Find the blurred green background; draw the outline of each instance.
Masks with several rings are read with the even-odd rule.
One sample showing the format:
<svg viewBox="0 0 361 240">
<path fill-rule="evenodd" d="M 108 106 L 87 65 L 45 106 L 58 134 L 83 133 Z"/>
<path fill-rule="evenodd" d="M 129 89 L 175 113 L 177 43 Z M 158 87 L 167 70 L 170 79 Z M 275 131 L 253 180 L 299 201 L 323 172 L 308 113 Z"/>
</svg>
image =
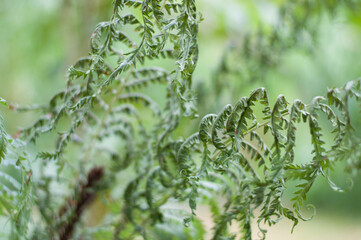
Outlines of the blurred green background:
<svg viewBox="0 0 361 240">
<path fill-rule="evenodd" d="M 224 51 L 234 42 L 238 43 L 248 33 L 256 32 L 261 23 L 272 27 L 277 18 L 277 5 L 284 1 L 218 0 L 198 0 L 198 6 L 204 17 L 199 30 L 199 39 L 200 57 L 194 77 L 194 87 L 197 91 L 199 112 L 200 116 L 213 112 L 219 112 L 223 105 L 234 102 L 241 97 L 249 94 L 252 89 L 263 85 L 268 91 L 273 102 L 279 94 L 284 94 L 291 103 L 294 99 L 301 99 L 307 103 L 315 96 L 325 94 L 328 88 L 342 86 L 348 81 L 361 76 L 361 15 L 342 6 L 332 14 L 320 13 L 319 19 L 310 22 L 310 27 L 315 31 L 314 40 L 306 41 L 308 37 L 296 39 L 297 46 L 285 49 L 276 64 L 265 71 L 260 79 L 252 80 L 237 76 L 215 79 Z M 107 21 L 112 11 L 112 1 L 96 0 L 42 0 L 24 1 L 2 0 L 0 4 L 0 96 L 12 103 L 23 105 L 47 103 L 52 95 L 64 88 L 66 70 L 77 58 L 87 55 L 89 50 L 89 38 L 96 24 L 100 21 Z M 343 188 L 348 186 L 347 179 L 353 176 L 354 186 L 351 191 L 343 194 L 333 192 L 327 184 L 327 179 L 319 180 L 310 193 L 309 202 L 318 207 L 315 221 L 300 224 L 293 235 L 288 235 L 292 224 L 282 223 L 275 228 L 268 239 L 340 239 L 343 235 L 347 239 L 360 239 L 361 233 L 361 175 L 352 176 L 344 173 L 341 163 L 334 173 L 334 181 Z M 20 128 L 28 126 L 36 117 L 37 113 L 14 113 L 4 108 L 0 108 L 9 134 L 15 134 Z M 298 148 L 296 152 L 296 161 L 301 162 L 311 161 L 311 145 L 306 126 L 301 125 L 297 138 Z M 189 120 L 182 122 L 176 134 L 185 137 L 196 130 L 200 119 L 195 119 L 189 125 Z M 360 106 L 354 106 L 355 116 L 354 126 L 357 130 L 361 129 L 361 119 L 358 114 Z M 217 82 L 222 84 L 223 90 L 217 89 Z M 201 214 L 206 218 L 207 214 L 205 209 Z M 329 134 L 325 132 L 325 139 L 330 138 Z"/>
</svg>

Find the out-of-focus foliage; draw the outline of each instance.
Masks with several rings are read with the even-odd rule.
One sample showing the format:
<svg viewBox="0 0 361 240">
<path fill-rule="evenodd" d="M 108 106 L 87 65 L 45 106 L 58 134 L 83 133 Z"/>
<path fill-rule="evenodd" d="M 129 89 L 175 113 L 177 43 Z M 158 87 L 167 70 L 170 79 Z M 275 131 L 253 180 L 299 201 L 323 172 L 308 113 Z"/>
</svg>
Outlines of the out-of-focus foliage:
<svg viewBox="0 0 361 240">
<path fill-rule="evenodd" d="M 360 9 L 359 1 L 349 1 L 233 1 L 229 1 L 229 7 L 224 7 L 223 15 L 224 23 L 231 30 L 225 35 L 229 37 L 228 42 L 221 56 L 217 58 L 218 64 L 212 75 L 212 84 L 216 90 L 212 93 L 219 99 L 236 100 L 243 88 L 247 88 L 247 92 L 254 87 L 267 85 L 270 81 L 270 72 L 274 71 L 283 66 L 286 58 L 293 53 L 297 52 L 301 57 L 305 55 L 316 58 L 318 52 L 324 48 L 330 52 L 330 43 L 334 43 L 335 39 L 322 39 L 323 27 L 330 31 L 334 30 L 336 35 L 343 36 L 341 41 L 354 38 L 354 34 L 349 36 L 346 28 L 344 33 L 340 30 L 343 26 L 336 25 L 340 22 L 346 22 L 351 25 L 346 27 L 359 27 L 355 19 Z M 214 3 L 215 7 L 222 8 L 221 4 Z M 355 45 L 350 40 L 349 47 Z M 199 100 L 203 105 L 203 95 Z M 334 61 L 333 55 L 329 60 Z M 325 63 L 328 59 L 322 59 Z M 330 21 L 332 25 L 327 26 Z M 235 15 L 237 10 L 239 14 Z M 204 101 L 207 102 L 207 96 Z"/>
<path fill-rule="evenodd" d="M 241 227 L 243 239 L 252 239 L 251 220 L 256 219 L 264 236 L 263 224 L 274 225 L 282 216 L 292 220 L 295 226 L 303 218 L 301 213 L 308 193 L 316 180 L 324 176 L 333 190 L 343 192 L 331 180 L 330 174 L 337 162 L 345 162 L 347 172 L 356 173 L 360 167 L 360 139 L 353 125 L 354 121 L 353 107 L 361 101 L 360 80 L 349 81 L 343 88 L 330 88 L 324 96 L 314 98 L 308 105 L 297 99 L 290 105 L 282 94 L 272 103 L 265 88 L 258 88 L 248 97 L 240 98 L 235 105 L 228 104 L 217 114 L 208 114 L 200 121 L 198 131 L 186 139 L 179 137 L 179 128 L 191 128 L 190 120 L 197 117 L 192 80 L 198 59 L 198 27 L 202 18 L 193 0 L 126 0 L 115 0 L 109 21 L 100 22 L 91 35 L 89 56 L 81 58 L 68 69 L 66 85 L 45 104 L 9 105 L 2 98 L 0 102 L 17 113 L 41 112 L 40 118 L 11 138 L 1 126 L 0 157 L 3 161 L 0 171 L 13 189 L 3 191 L 2 212 L 11 218 L 12 228 L 9 236 L 13 239 L 134 239 L 138 237 L 145 239 L 203 239 L 206 233 L 196 214 L 197 203 L 210 205 L 214 220 L 213 239 L 235 239 L 228 227 L 235 220 Z M 299 1 L 277 1 L 268 3 L 244 1 L 243 5 L 250 11 L 250 22 L 256 26 L 236 41 L 232 40 L 230 49 L 219 59 L 220 65 L 215 72 L 213 98 L 218 99 L 223 89 L 227 93 L 227 84 L 234 84 L 230 96 L 241 94 L 240 86 L 258 81 L 279 64 L 282 55 L 299 47 L 309 48 L 317 32 L 310 22 L 319 20 L 324 14 L 334 17 L 341 10 L 352 14 L 360 5 L 351 1 Z M 295 163 L 295 152 L 300 146 L 296 141 L 297 129 L 306 129 L 312 146 L 312 159 L 306 163 Z M 276 22 L 268 24 L 258 13 L 261 6 L 270 6 L 275 13 Z M 285 206 L 284 199 L 289 182 L 298 182 L 291 200 L 292 206 Z M 25 155 L 19 136 L 35 154 Z M 173 205 L 187 201 L 191 213 Z M 213 103 L 200 92 L 198 100 L 204 103 Z M 220 194 L 226 202 L 222 207 L 219 203 Z M 12 166 L 14 172 L 7 172 L 6 166 Z M 30 210 L 34 211 L 33 218 L 29 218 Z M 44 139 L 53 145 L 43 143 Z M 64 1 L 65 6 L 71 2 Z"/>
<path fill-rule="evenodd" d="M 32 171 L 29 167 L 29 160 L 24 150 L 24 143 L 18 139 L 14 139 L 8 135 L 3 127 L 1 114 L 0 116 L 0 185 L 1 183 L 0 192 L 0 216 L 6 216 L 10 219 L 12 230 L 9 236 L 10 239 L 16 239 L 20 236 L 25 236 L 28 232 L 28 226 L 30 218 L 30 215 L 34 199 L 32 192 L 32 184 L 31 180 Z M 5 106 L 8 106 L 5 100 L 0 99 L 0 103 Z"/>
</svg>

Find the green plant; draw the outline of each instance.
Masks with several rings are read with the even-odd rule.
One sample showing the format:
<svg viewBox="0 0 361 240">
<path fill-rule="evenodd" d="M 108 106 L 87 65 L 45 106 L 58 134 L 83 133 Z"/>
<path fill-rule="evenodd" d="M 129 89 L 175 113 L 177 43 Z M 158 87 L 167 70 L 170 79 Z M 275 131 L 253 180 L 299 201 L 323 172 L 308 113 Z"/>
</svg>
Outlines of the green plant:
<svg viewBox="0 0 361 240">
<path fill-rule="evenodd" d="M 146 239 L 204 239 L 205 231 L 196 214 L 197 203 L 209 205 L 215 222 L 212 239 L 232 239 L 236 237 L 227 230 L 234 219 L 241 225 L 243 239 L 252 239 L 251 220 L 256 218 L 264 238 L 266 233 L 261 224 L 275 225 L 282 216 L 292 220 L 295 227 L 300 219 L 305 220 L 301 213 L 308 192 L 317 178 L 326 177 L 333 190 L 343 191 L 332 182 L 329 175 L 337 161 L 347 162 L 347 170 L 351 172 L 360 168 L 360 139 L 352 125 L 349 101 L 361 103 L 361 80 L 350 81 L 344 87 L 329 89 L 324 96 L 316 97 L 308 105 L 297 99 L 291 105 L 283 96 L 279 96 L 274 104 L 270 104 L 265 88 L 258 88 L 247 97 L 240 98 L 234 105 L 228 104 L 217 114 L 208 114 L 201 119 L 198 131 L 186 139 L 175 138 L 173 134 L 182 120 L 196 118 L 195 95 L 191 87 L 198 56 L 198 25 L 202 18 L 193 0 L 159 0 L 129 1 L 116 0 L 110 21 L 98 23 L 91 37 L 91 51 L 88 57 L 81 58 L 69 69 L 65 89 L 54 96 L 48 104 L 23 107 L 0 101 L 15 111 L 41 111 L 42 115 L 33 125 L 21 131 L 18 136 L 10 137 L 1 126 L 0 157 L 2 164 L 0 170 L 3 184 L 1 202 L 2 213 L 9 216 L 12 224 L 11 239 L 133 239 L 140 237 Z M 300 17 L 288 19 L 290 26 L 299 26 L 287 36 L 275 31 L 258 35 L 256 43 L 266 42 L 266 47 L 255 46 L 256 51 L 241 56 L 251 59 L 248 71 L 258 73 L 278 62 L 269 60 L 273 53 L 267 45 L 276 46 L 274 52 L 280 53 L 291 47 L 283 43 L 295 36 L 310 16 L 317 16 L 322 8 L 332 13 L 338 5 L 335 1 L 315 5 L 307 1 L 283 6 L 286 11 L 296 9 Z M 294 155 L 297 126 L 307 125 L 313 148 L 313 158 L 308 164 L 294 164 Z M 96 194 L 104 214 L 91 228 L 80 221 L 85 209 L 96 200 Z M 26 145 L 36 142 L 43 137 L 54 140 L 56 148 L 39 151 L 35 160 L 24 150 Z M 296 180 L 298 184 L 290 207 L 285 206 L 283 197 L 288 183 Z M 148 86 L 155 86 L 166 99 L 164 107 L 157 103 L 156 96 L 149 97 Z M 233 74 L 231 63 L 223 61 L 217 74 Z M 191 212 L 166 206 L 187 201 Z M 325 143 L 322 137 L 325 132 L 333 133 L 333 143 Z M 321 117 L 325 117 L 331 127 L 321 127 Z M 49 175 L 46 168 L 53 166 L 57 170 L 55 175 Z M 32 209 L 37 210 L 37 216 L 29 222 Z M 220 193 L 225 202 L 222 207 L 218 202 Z M 40 163 L 41 167 L 32 168 L 35 163 Z M 260 209 L 259 215 L 255 216 L 256 209 Z M 61 188 L 63 192 L 56 191 L 55 187 Z"/>
</svg>

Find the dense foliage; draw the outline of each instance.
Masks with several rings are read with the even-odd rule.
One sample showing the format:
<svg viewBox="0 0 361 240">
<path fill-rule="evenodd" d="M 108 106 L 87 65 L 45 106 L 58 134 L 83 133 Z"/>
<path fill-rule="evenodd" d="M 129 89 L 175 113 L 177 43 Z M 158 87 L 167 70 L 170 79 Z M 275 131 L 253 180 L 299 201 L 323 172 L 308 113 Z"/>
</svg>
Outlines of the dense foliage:
<svg viewBox="0 0 361 240">
<path fill-rule="evenodd" d="M 242 97 L 234 105 L 228 104 L 217 114 L 209 114 L 200 119 L 198 132 L 185 139 L 174 138 L 174 133 L 180 122 L 198 117 L 195 104 L 196 95 L 192 89 L 192 77 L 198 59 L 198 25 L 202 19 L 194 0 L 124 0 L 116 0 L 110 20 L 97 25 L 90 39 L 91 50 L 88 57 L 81 58 L 68 70 L 66 88 L 53 96 L 49 103 L 43 105 L 19 106 L 0 99 L 1 104 L 15 111 L 39 111 L 43 114 L 33 125 L 20 131 L 16 136 L 9 136 L 0 123 L 1 192 L 0 201 L 1 214 L 8 216 L 12 225 L 11 239 L 137 239 L 204 239 L 205 231 L 196 214 L 197 203 L 210 206 L 215 224 L 211 239 L 233 239 L 237 237 L 227 229 L 237 221 L 242 232 L 242 239 L 252 239 L 251 221 L 256 219 L 264 239 L 266 235 L 265 225 L 274 225 L 283 217 L 293 220 L 295 226 L 303 218 L 302 211 L 308 193 L 316 179 L 324 176 L 333 190 L 343 192 L 331 180 L 330 175 L 336 163 L 342 161 L 347 163 L 346 170 L 353 173 L 361 168 L 360 139 L 352 125 L 353 120 L 349 104 L 361 104 L 361 80 L 350 81 L 343 87 L 330 89 L 307 104 L 298 99 L 290 104 L 282 94 L 271 104 L 265 88 L 258 88 L 247 97 Z M 279 62 L 275 57 L 294 46 L 308 20 L 315 20 L 324 11 L 332 15 L 340 4 L 336 1 L 301 1 L 281 4 L 279 24 L 273 27 L 267 26 L 256 35 L 249 35 L 225 54 L 215 75 L 217 95 L 227 77 L 236 75 L 251 80 L 262 78 L 262 72 Z M 296 164 L 294 160 L 297 127 L 307 126 L 313 149 L 313 157 L 307 164 Z M 40 150 L 35 157 L 25 152 L 26 146 L 36 143 L 43 135 L 54 141 L 54 149 Z M 164 107 L 148 95 L 150 87 L 165 93 L 166 103 Z M 292 197 L 290 206 L 285 204 L 284 194 L 289 184 L 297 181 L 297 188 Z M 84 214 L 98 216 L 90 225 L 81 219 Z M 176 204 L 188 202 L 190 211 L 180 209 Z M 332 143 L 323 139 L 325 132 L 334 135 Z M 91 207 L 92 203 L 103 210 L 100 215 Z M 354 1 L 344 1 L 345 6 L 354 8 Z M 49 174 L 49 168 L 56 168 L 56 175 Z M 65 186 L 67 194 L 56 190 Z"/>
</svg>

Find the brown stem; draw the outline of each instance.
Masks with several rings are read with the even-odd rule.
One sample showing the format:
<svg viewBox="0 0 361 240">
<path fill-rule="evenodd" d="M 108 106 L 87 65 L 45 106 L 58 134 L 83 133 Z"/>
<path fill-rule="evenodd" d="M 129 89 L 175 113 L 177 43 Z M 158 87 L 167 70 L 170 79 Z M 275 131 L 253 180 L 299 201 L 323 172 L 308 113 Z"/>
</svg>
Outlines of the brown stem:
<svg viewBox="0 0 361 240">
<path fill-rule="evenodd" d="M 88 174 L 86 183 L 81 183 L 77 189 L 78 190 L 74 197 L 69 197 L 65 204 L 60 208 L 59 214 L 59 218 L 63 218 L 64 214 L 69 215 L 63 220 L 62 220 L 57 229 L 59 240 L 66 240 L 71 239 L 74 230 L 76 225 L 79 221 L 84 210 L 95 198 L 96 191 L 95 187 L 98 182 L 103 178 L 104 174 L 104 167 L 95 167 L 90 170 Z"/>
</svg>

